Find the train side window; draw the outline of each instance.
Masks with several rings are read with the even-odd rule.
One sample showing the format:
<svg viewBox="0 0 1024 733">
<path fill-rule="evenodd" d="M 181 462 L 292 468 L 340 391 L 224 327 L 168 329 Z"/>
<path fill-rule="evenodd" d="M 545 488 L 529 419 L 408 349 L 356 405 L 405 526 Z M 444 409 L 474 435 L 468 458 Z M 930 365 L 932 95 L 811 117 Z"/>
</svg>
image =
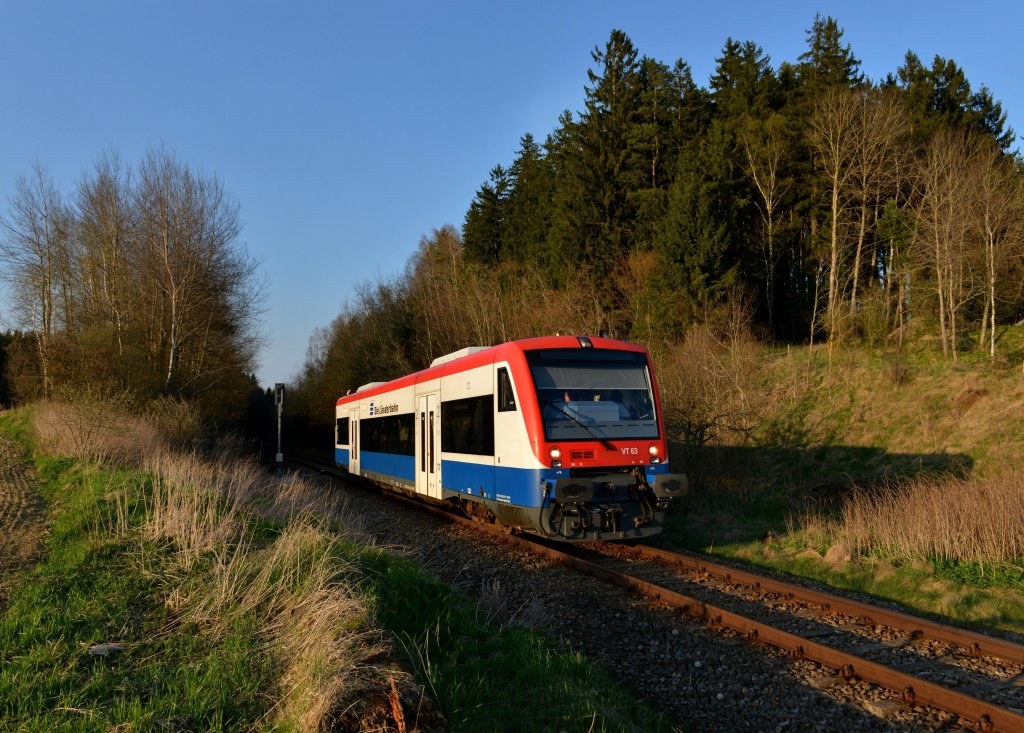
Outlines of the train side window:
<svg viewBox="0 0 1024 733">
<path fill-rule="evenodd" d="M 446 452 L 494 456 L 494 395 L 443 402 L 441 408 L 441 451 Z"/>
<path fill-rule="evenodd" d="M 511 381 L 508 372 L 506 368 L 499 368 L 497 372 L 498 386 L 498 412 L 516 411 L 517 407 Z"/>
<path fill-rule="evenodd" d="M 349 445 L 349 418 L 345 418 L 338 418 L 336 421 L 336 445 Z"/>
<path fill-rule="evenodd" d="M 415 443 L 414 416 L 411 412 L 406 414 L 369 418 L 359 421 L 360 441 L 364 449 L 373 452 L 397 455 L 414 455 Z"/>
</svg>

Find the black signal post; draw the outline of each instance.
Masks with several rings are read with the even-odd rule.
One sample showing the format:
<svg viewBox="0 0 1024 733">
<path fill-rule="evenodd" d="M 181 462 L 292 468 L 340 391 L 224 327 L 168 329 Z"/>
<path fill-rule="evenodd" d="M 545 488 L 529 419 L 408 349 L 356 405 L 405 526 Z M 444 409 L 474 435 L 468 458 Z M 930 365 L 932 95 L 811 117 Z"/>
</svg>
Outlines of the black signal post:
<svg viewBox="0 0 1024 733">
<path fill-rule="evenodd" d="M 279 475 L 283 472 L 283 458 L 281 436 L 281 431 L 283 404 L 285 385 L 284 383 L 275 383 L 275 402 L 277 409 L 277 442 L 276 465 L 276 470 Z"/>
</svg>

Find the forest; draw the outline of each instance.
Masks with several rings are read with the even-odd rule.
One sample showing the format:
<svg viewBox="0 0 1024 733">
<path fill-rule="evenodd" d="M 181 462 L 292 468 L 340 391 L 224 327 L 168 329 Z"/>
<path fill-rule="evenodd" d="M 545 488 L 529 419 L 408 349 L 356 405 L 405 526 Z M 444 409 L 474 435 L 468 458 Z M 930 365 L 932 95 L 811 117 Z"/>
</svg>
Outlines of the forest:
<svg viewBox="0 0 1024 733">
<path fill-rule="evenodd" d="M 774 65 L 756 42 L 726 39 L 707 87 L 697 85 L 686 60 L 669 64 L 643 55 L 620 29 L 593 50 L 582 110 L 564 112 L 542 144 L 526 132 L 509 165 L 495 165 L 470 202 L 461 231 L 447 225 L 424 237 L 403 273 L 364 285 L 334 322 L 315 333 L 289 409 L 295 420 L 328 429 L 334 398 L 369 381 L 391 378 L 427 366 L 433 357 L 459 348 L 558 332 L 604 333 L 647 345 L 662 366 L 663 383 L 677 383 L 679 404 L 703 377 L 674 374 L 672 365 L 728 360 L 737 372 L 737 343 L 827 345 L 829 355 L 853 342 L 900 350 L 908 339 L 936 339 L 948 364 L 956 365 L 966 349 L 998 362 L 1000 330 L 1024 317 L 1022 164 L 1002 105 L 985 85 L 974 87 L 955 60 L 937 56 L 927 64 L 909 50 L 902 65 L 878 81 L 866 78 L 836 19 L 818 15 L 806 35 L 806 50 L 795 60 Z M 678 423 L 704 441 L 714 429 L 691 419 Z"/>
<path fill-rule="evenodd" d="M 151 149 L 137 165 L 128 165 L 114 152 L 101 155 L 70 196 L 63 195 L 41 164 L 18 179 L 6 216 L 0 217 L 0 271 L 11 291 L 13 316 L 21 330 L 0 335 L 0 404 L 40 399 L 115 399 L 130 406 L 190 404 L 213 423 L 234 427 L 245 421 L 252 400 L 262 394 L 253 375 L 259 345 L 258 328 L 263 288 L 257 262 L 239 245 L 239 208 L 216 177 L 200 175 L 164 149 Z"/>
</svg>

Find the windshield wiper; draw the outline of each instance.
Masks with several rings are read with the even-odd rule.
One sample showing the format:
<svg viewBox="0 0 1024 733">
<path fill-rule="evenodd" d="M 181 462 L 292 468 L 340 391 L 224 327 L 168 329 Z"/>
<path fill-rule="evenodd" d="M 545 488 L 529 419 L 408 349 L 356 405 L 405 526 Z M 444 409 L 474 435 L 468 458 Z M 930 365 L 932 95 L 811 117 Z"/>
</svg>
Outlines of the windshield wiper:
<svg viewBox="0 0 1024 733">
<path fill-rule="evenodd" d="M 607 436 L 599 435 L 592 430 L 591 427 L 581 421 L 575 416 L 566 410 L 556 402 L 551 405 L 557 410 L 581 427 L 592 437 L 599 441 L 607 450 L 616 451 L 616 446 L 608 440 Z"/>
</svg>

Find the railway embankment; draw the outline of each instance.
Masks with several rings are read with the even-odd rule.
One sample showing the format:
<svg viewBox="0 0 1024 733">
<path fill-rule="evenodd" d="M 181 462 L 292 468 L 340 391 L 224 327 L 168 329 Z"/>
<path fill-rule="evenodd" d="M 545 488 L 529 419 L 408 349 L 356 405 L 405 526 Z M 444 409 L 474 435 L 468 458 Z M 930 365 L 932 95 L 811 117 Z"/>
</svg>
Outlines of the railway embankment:
<svg viewBox="0 0 1024 733">
<path fill-rule="evenodd" d="M 659 543 L 705 551 L 811 578 L 900 603 L 919 611 L 1009 632 L 1024 633 L 1024 479 L 1018 467 L 1024 454 L 1024 377 L 1021 367 L 1024 330 L 1015 326 L 1004 333 L 1003 358 L 994 364 L 981 355 L 968 354 L 957 367 L 945 363 L 932 345 L 918 344 L 897 355 L 892 348 L 842 347 L 829 360 L 827 347 L 776 352 L 767 357 L 757 385 L 763 395 L 750 401 L 762 410 L 747 424 L 755 426 L 741 438 L 678 447 L 693 478 L 689 510 L 676 514 Z"/>
<path fill-rule="evenodd" d="M 672 724 L 580 655 L 564 649 L 546 634 L 511 621 L 495 597 L 482 601 L 445 584 L 407 557 L 385 550 L 363 508 L 343 500 L 336 487 L 290 475 L 280 480 L 238 457 L 177 452 L 148 443 L 145 452 L 136 450 L 145 432 L 135 419 L 105 420 L 101 428 L 58 406 L 4 416 L 2 429 L 26 435 L 32 422 L 36 452 L 31 460 L 47 509 L 39 508 L 48 536 L 36 564 L 19 575 L 0 614 L 0 728 L 15 730 L 334 730 L 438 731 L 443 730 L 672 730 Z M 129 443 L 116 459 L 96 453 L 96 445 L 121 445 Z M 89 424 L 93 440 L 84 441 L 66 428 Z M 420 535 L 413 527 L 404 544 Z"/>
</svg>

